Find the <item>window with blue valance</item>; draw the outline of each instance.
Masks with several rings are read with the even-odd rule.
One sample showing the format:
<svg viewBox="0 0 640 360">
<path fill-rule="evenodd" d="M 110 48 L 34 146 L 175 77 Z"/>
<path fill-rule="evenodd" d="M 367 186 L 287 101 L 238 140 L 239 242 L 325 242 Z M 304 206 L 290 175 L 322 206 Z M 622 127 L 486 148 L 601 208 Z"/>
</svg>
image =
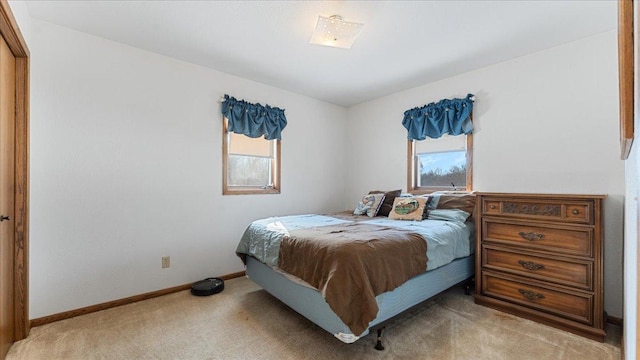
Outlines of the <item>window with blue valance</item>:
<svg viewBox="0 0 640 360">
<path fill-rule="evenodd" d="M 471 115 L 473 107 L 474 95 L 469 94 L 463 99 L 443 99 L 436 103 L 432 103 L 405 111 L 402 123 L 404 127 L 408 130 L 408 140 L 423 140 L 427 138 L 439 138 L 445 134 L 455 135 L 468 134 L 472 133 L 473 127 L 471 120 Z"/>
<path fill-rule="evenodd" d="M 263 136 L 267 140 L 281 140 L 281 132 L 287 126 L 287 121 L 284 112 L 286 110 L 266 105 L 264 106 L 258 103 L 254 104 L 241 100 L 235 98 L 225 94 L 221 109 L 222 113 L 228 120 L 228 131 L 245 135 L 252 138 L 257 138 Z"/>
</svg>

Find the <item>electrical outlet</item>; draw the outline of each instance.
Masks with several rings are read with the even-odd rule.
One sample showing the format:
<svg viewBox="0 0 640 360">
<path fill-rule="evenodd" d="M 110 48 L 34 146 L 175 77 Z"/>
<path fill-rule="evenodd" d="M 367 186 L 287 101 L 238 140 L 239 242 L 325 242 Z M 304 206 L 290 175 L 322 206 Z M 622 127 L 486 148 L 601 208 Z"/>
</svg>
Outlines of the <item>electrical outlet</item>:
<svg viewBox="0 0 640 360">
<path fill-rule="evenodd" d="M 162 257 L 162 268 L 169 268 L 170 266 L 170 256 L 164 256 L 166 257 Z"/>
</svg>

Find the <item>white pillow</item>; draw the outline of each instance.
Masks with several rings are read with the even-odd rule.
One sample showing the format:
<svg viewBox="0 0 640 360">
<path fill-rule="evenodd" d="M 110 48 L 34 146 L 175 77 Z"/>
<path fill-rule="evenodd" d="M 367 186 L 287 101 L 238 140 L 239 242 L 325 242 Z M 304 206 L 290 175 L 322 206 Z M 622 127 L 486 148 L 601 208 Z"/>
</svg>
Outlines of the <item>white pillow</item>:
<svg viewBox="0 0 640 360">
<path fill-rule="evenodd" d="M 458 209 L 433 209 L 428 212 L 427 219 L 432 220 L 456 221 L 463 223 L 468 219 L 470 215 L 468 212 Z"/>
</svg>

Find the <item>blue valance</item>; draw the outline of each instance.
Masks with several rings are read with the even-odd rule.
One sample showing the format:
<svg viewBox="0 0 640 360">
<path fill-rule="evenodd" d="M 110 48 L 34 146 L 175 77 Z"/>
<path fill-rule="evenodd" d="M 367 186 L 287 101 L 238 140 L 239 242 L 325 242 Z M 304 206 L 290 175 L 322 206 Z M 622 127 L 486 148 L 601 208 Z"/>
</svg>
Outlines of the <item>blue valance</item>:
<svg viewBox="0 0 640 360">
<path fill-rule="evenodd" d="M 285 110 L 267 105 L 263 106 L 259 103 L 253 104 L 242 100 L 238 100 L 226 94 L 225 93 L 221 111 L 228 120 L 228 130 L 235 133 L 242 134 L 252 138 L 257 138 L 263 136 L 266 140 L 281 139 L 281 132 L 287 126 L 287 121 L 284 112 Z"/>
<path fill-rule="evenodd" d="M 470 116 L 473 108 L 474 95 L 469 94 L 463 99 L 443 99 L 436 103 L 431 103 L 422 107 L 418 107 L 405 111 L 402 124 L 408 131 L 408 138 L 411 140 L 423 140 L 427 137 L 434 138 L 438 138 L 445 134 L 456 135 L 467 134 L 472 133 L 473 127 Z"/>
</svg>

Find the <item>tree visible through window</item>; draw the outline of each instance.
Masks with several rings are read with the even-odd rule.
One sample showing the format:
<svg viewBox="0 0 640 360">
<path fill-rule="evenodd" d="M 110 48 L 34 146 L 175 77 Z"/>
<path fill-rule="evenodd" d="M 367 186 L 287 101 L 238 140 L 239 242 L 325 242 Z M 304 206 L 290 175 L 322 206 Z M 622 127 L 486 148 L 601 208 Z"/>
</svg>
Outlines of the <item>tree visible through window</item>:
<svg viewBox="0 0 640 360">
<path fill-rule="evenodd" d="M 456 151 L 451 151 L 427 153 L 417 154 L 418 160 L 418 187 L 427 186 L 445 187 L 466 188 L 467 169 L 466 168 L 466 150 L 460 150 Z"/>
<path fill-rule="evenodd" d="M 271 178 L 271 166 L 272 160 L 271 158 L 254 156 L 230 154 L 229 156 L 228 175 L 228 186 L 254 186 L 264 188 L 273 186 L 273 182 Z"/>
</svg>

